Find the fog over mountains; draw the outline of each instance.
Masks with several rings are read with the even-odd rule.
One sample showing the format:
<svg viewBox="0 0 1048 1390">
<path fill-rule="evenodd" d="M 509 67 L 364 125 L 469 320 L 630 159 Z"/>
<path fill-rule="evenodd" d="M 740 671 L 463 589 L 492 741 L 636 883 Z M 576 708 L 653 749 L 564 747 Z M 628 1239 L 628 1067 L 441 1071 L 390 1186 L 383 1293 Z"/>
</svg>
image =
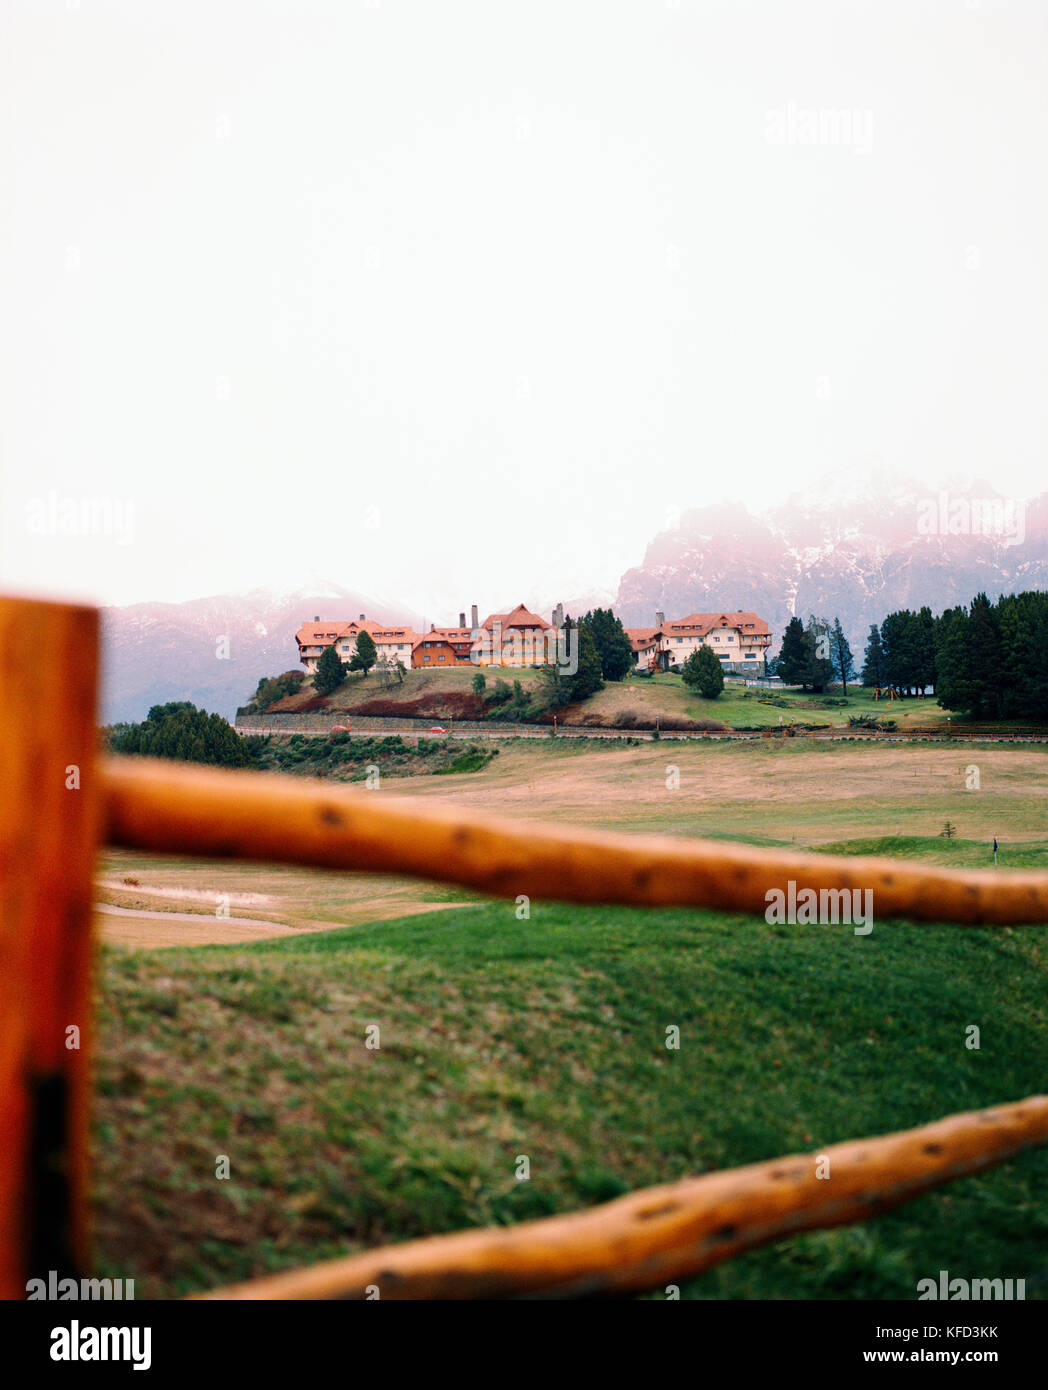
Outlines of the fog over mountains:
<svg viewBox="0 0 1048 1390">
<path fill-rule="evenodd" d="M 416 615 L 376 597 L 333 584 L 312 584 L 294 592 L 258 588 L 242 595 L 217 596 L 180 603 L 147 603 L 103 609 L 103 666 L 102 715 L 104 723 L 142 720 L 152 705 L 182 699 L 232 719 L 238 706 L 247 704 L 261 677 L 299 668 L 294 635 L 304 620 L 319 616 L 357 617 L 361 612 L 381 622 L 422 621 Z"/>
<path fill-rule="evenodd" d="M 1048 585 L 1048 493 L 1026 503 L 1002 497 L 988 482 L 975 480 L 934 491 L 891 475 L 872 474 L 850 483 L 831 481 L 799 493 L 759 517 L 740 504 L 719 504 L 687 511 L 676 528 L 660 533 L 648 546 L 642 564 L 622 575 L 615 608 L 628 625 L 652 625 L 657 609 L 671 617 L 722 608 L 754 609 L 771 624 L 777 652 L 784 627 L 792 615 L 839 616 L 860 660 L 869 626 L 896 609 L 929 605 L 934 612 L 967 601 L 981 590 L 993 598 L 1003 593 Z M 988 520 L 993 534 L 972 531 Z"/>
<path fill-rule="evenodd" d="M 775 654 L 792 615 L 841 616 L 859 665 L 869 625 L 895 609 L 928 604 L 936 613 L 984 591 L 993 599 L 1004 592 L 1048 588 L 1048 493 L 1026 503 L 1003 497 L 985 480 L 966 480 L 933 491 L 891 473 L 839 474 L 758 515 L 740 503 L 719 503 L 690 510 L 648 544 L 642 563 L 623 574 L 616 596 L 560 594 L 568 613 L 611 600 L 627 626 L 651 626 L 657 610 L 670 619 L 695 611 L 754 609 L 771 624 Z M 260 590 L 175 604 L 152 602 L 104 610 L 104 722 L 142 719 L 152 704 L 182 698 L 231 718 L 253 693 L 260 677 L 298 668 L 293 635 L 303 620 L 315 616 L 349 618 L 362 613 L 381 622 L 455 622 L 458 612 L 426 620 L 397 601 L 313 579 L 297 591 Z M 554 601 L 545 580 L 533 594 L 500 594 L 503 607 L 524 600 L 546 616 Z"/>
</svg>

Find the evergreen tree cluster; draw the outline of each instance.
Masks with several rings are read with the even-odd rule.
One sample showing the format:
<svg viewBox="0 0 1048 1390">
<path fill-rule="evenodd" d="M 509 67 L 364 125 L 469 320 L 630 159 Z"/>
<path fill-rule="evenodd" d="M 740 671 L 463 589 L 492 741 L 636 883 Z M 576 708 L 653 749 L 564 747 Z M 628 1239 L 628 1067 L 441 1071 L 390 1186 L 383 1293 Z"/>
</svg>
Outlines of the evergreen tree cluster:
<svg viewBox="0 0 1048 1390">
<path fill-rule="evenodd" d="M 580 627 L 588 627 L 601 662 L 601 675 L 604 680 L 621 681 L 629 672 L 633 663 L 632 646 L 620 619 L 616 617 L 611 609 L 597 608 L 587 613 L 580 621 Z"/>
<path fill-rule="evenodd" d="M 334 692 L 345 680 L 349 669 L 348 665 L 340 660 L 334 645 L 329 645 L 321 652 L 313 677 L 314 688 L 318 695 L 326 696 Z"/>
<path fill-rule="evenodd" d="M 870 687 L 884 686 L 915 692 L 937 687 L 936 620 L 928 607 L 924 606 L 919 611 L 903 610 L 888 614 L 878 629 L 875 624 L 870 630 L 862 675 L 863 685 Z"/>
<path fill-rule="evenodd" d="M 247 705 L 237 710 L 238 714 L 261 714 L 282 698 L 298 692 L 305 678 L 305 672 L 297 670 L 292 670 L 277 676 L 260 678 L 254 695 Z"/>
<path fill-rule="evenodd" d="M 806 626 L 799 617 L 792 618 L 785 629 L 781 651 L 776 659 L 776 672 L 784 683 L 820 693 L 838 681 L 847 689 L 847 681 L 854 676 L 853 656 L 839 618 L 832 621 L 810 615 Z"/>
<path fill-rule="evenodd" d="M 942 706 L 968 712 L 973 718 L 1048 719 L 1048 592 L 1027 592 L 1001 597 L 992 605 L 985 594 L 977 595 L 968 610 L 960 607 L 945 611 L 936 622 L 937 695 Z"/>
<path fill-rule="evenodd" d="M 361 670 L 365 679 L 370 670 L 378 664 L 377 648 L 371 635 L 364 629 L 357 634 L 353 655 L 347 664 L 340 659 L 334 645 L 325 646 L 318 660 L 313 679 L 314 690 L 321 696 L 330 695 L 342 685 L 349 673 Z M 385 667 L 385 674 L 391 678 L 384 681 L 387 687 L 394 676 L 401 681 L 405 672 L 402 662 Z"/>
<path fill-rule="evenodd" d="M 548 707 L 554 709 L 586 699 L 604 687 L 603 662 L 592 625 L 585 617 L 575 622 L 569 615 L 564 618 L 564 637 L 569 650 L 578 654 L 577 669 L 572 675 L 555 665 L 547 664 L 541 668 Z"/>
<path fill-rule="evenodd" d="M 243 740 L 228 722 L 216 714 L 209 714 L 188 702 L 172 702 L 151 707 L 144 722 L 111 726 L 105 731 L 109 748 L 114 753 L 146 756 L 232 767 L 252 766 L 255 760 Z"/>
<path fill-rule="evenodd" d="M 926 606 L 915 613 L 907 610 L 892 613 L 870 631 L 862 677 L 864 685 L 919 691 L 932 686 L 941 706 L 981 719 L 1003 718 L 1040 720 L 1048 718 L 1048 593 L 1033 591 L 1003 596 L 992 604 L 984 592 L 976 596 L 969 607 L 949 608 L 936 618 Z"/>
</svg>

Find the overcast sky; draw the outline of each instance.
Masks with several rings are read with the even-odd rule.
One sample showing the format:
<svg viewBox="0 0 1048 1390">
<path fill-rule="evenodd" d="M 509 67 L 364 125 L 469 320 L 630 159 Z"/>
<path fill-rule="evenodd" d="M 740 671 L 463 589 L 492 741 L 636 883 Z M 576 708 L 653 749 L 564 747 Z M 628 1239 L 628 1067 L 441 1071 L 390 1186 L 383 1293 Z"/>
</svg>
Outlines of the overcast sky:
<svg viewBox="0 0 1048 1390">
<path fill-rule="evenodd" d="M 930 482 L 951 471 L 983 474 L 1015 497 L 1045 489 L 1048 5 L 1040 0 L 713 3 L 709 0 L 483 0 L 279 0 L 5 0 L 0 100 L 2 283 L 2 577 L 4 586 L 121 602 L 298 584 L 313 575 L 426 607 L 611 587 L 673 512 L 729 496 L 758 508 L 817 478 L 877 461 Z M 69 505 L 112 507 L 112 534 L 68 534 Z"/>
</svg>

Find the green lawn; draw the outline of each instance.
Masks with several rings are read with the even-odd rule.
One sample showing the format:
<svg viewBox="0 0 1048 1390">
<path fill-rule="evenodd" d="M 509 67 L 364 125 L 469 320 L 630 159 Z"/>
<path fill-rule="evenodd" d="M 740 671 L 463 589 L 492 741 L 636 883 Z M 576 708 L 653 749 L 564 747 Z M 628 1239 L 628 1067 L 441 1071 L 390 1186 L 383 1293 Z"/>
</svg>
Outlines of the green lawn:
<svg viewBox="0 0 1048 1390">
<path fill-rule="evenodd" d="M 96 1196 L 100 1273 L 135 1277 L 139 1297 L 175 1294 L 421 1234 L 576 1210 L 636 1187 L 919 1124 L 949 1114 L 1043 1091 L 1048 1025 L 1044 984 L 1048 928 L 984 929 L 877 922 L 869 938 L 833 927 L 769 927 L 764 921 L 709 912 L 532 905 L 531 920 L 517 921 L 512 903 L 495 903 L 239 948 L 102 953 Z M 681 1289 L 686 1298 L 914 1298 L 920 1277 L 1026 1277 L 1028 1299 L 1048 1293 L 1048 1150 L 952 1184 L 866 1225 L 803 1236 L 729 1262 Z M 381 1050 L 365 1049 L 365 1027 L 380 1024 Z M 231 1181 L 214 1178 L 216 1156 L 230 1157 Z M 681 1028 L 679 1052 L 663 1045 L 668 1025 Z M 981 1051 L 965 1048 L 965 1029 L 981 1028 Z M 513 1176 L 521 1153 L 530 1158 L 530 1181 Z"/>
<path fill-rule="evenodd" d="M 715 719 L 733 727 L 770 727 L 781 723 L 845 725 L 850 715 L 869 713 L 897 721 L 901 730 L 910 725 L 944 724 L 949 717 L 957 723 L 957 715 L 940 708 L 933 698 L 874 701 L 872 692 L 851 684 L 846 698 L 838 688 L 822 696 L 793 689 L 765 690 L 729 681 L 719 697 L 709 701 L 687 689 L 679 674 L 661 673 L 651 679 L 631 676 L 621 682 L 606 682 L 604 689 L 578 706 L 571 707 L 561 715 L 567 723 L 600 722 L 611 725 L 626 712 L 637 714 L 640 724 L 654 726 L 657 718 Z M 476 670 L 473 666 L 440 670 L 410 670 L 401 684 L 384 690 L 376 675 L 351 675 L 329 699 L 328 711 L 334 717 L 376 698 L 402 704 L 428 697 L 435 717 L 441 717 L 442 697 L 470 695 Z M 509 683 L 519 679 L 527 695 L 539 696 L 541 673 L 536 669 L 485 668 L 489 692 L 499 678 Z M 293 711 L 314 697 L 312 686 L 272 707 L 274 713 Z"/>
<path fill-rule="evenodd" d="M 792 688 L 773 690 L 746 686 L 729 681 L 719 696 L 711 701 L 689 691 L 678 674 L 665 673 L 650 679 L 634 678 L 617 686 L 609 685 L 586 705 L 599 708 L 601 699 L 625 702 L 626 693 L 634 704 L 638 695 L 669 715 L 678 714 L 694 719 L 717 718 L 732 727 L 769 727 L 784 724 L 846 725 L 850 716 L 872 714 L 886 720 L 895 720 L 902 731 L 909 725 L 943 725 L 952 712 L 942 709 L 933 698 L 876 701 L 872 691 L 850 685 L 846 698 L 838 687 L 822 696 Z"/>
</svg>

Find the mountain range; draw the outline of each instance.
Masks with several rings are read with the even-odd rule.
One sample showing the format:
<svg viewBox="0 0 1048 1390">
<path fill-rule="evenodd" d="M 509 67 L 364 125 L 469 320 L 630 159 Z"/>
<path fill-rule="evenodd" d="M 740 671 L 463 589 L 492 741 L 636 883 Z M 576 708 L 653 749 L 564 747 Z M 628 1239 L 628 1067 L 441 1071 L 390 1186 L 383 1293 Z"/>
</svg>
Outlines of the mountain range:
<svg viewBox="0 0 1048 1390">
<path fill-rule="evenodd" d="M 358 617 L 361 613 L 382 623 L 407 622 L 419 627 L 423 619 L 383 600 L 330 583 L 289 591 L 258 589 L 239 595 L 216 596 L 179 603 L 146 603 L 102 609 L 103 682 L 102 711 L 104 723 L 142 720 L 152 705 L 182 699 L 231 719 L 239 706 L 247 704 L 262 677 L 300 668 L 294 635 L 303 622 L 316 616 Z"/>
<path fill-rule="evenodd" d="M 754 610 L 771 624 L 774 652 L 792 615 L 840 617 L 860 666 L 868 628 L 893 610 L 927 604 L 936 613 L 984 591 L 993 599 L 1005 592 L 1048 588 L 1048 493 L 1024 503 L 1005 498 L 984 480 L 961 480 L 934 491 L 894 474 L 869 472 L 852 476 L 835 475 L 758 514 L 739 503 L 717 503 L 692 509 L 649 543 L 642 563 L 623 574 L 616 594 L 593 600 L 612 604 L 627 626 L 652 626 L 659 610 L 670 620 L 695 611 Z M 316 615 L 349 618 L 362 613 L 381 622 L 404 622 L 422 630 L 424 619 L 400 604 L 327 582 L 313 582 L 295 591 L 264 589 L 179 603 L 146 603 L 103 609 L 104 722 L 142 720 L 151 705 L 181 698 L 230 718 L 252 695 L 260 678 L 298 667 L 294 634 L 303 621 Z M 563 599 L 566 612 L 578 614 L 592 605 L 593 594 Z M 535 596 L 505 595 L 506 607 Z"/>
<path fill-rule="evenodd" d="M 716 504 L 685 512 L 678 526 L 657 535 L 648 546 L 642 564 L 624 573 L 614 609 L 628 626 L 652 626 L 659 610 L 669 619 L 689 613 L 727 608 L 756 611 L 770 623 L 776 652 L 785 625 L 793 615 L 839 616 L 860 665 L 869 627 L 891 611 L 928 605 L 935 612 L 970 601 L 981 590 L 993 598 L 1007 592 L 1048 587 L 1048 493 L 1028 502 L 1005 498 L 986 482 L 974 480 L 932 491 L 894 475 L 873 474 L 856 487 L 832 479 L 756 516 L 741 504 Z"/>
</svg>

